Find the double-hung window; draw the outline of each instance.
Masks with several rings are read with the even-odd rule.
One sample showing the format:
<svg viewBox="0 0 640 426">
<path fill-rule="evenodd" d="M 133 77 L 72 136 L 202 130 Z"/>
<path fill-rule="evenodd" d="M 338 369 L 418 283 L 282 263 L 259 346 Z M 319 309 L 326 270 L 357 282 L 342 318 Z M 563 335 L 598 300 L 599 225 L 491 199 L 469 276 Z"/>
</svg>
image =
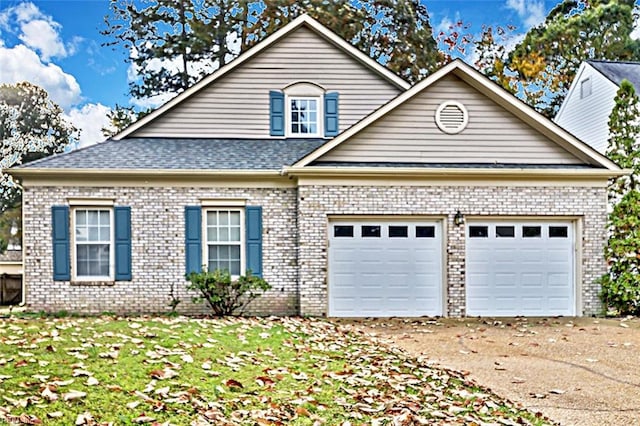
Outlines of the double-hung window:
<svg viewBox="0 0 640 426">
<path fill-rule="evenodd" d="M 204 214 L 205 244 L 204 252 L 205 256 L 205 264 L 210 272 L 218 269 L 227 271 L 233 276 L 238 276 L 244 273 L 245 268 L 244 261 L 244 246 L 243 242 L 244 236 L 244 211 L 241 209 L 207 209 Z"/>
<path fill-rule="evenodd" d="M 290 127 L 289 131 L 291 136 L 316 136 L 320 134 L 320 124 L 318 119 L 319 115 L 320 101 L 320 97 L 289 97 L 290 123 Z"/>
<path fill-rule="evenodd" d="M 88 208 L 78 207 L 73 209 L 73 229 L 74 275 L 76 280 L 113 280 L 114 270 L 114 227 L 112 209 L 108 208 Z"/>
</svg>

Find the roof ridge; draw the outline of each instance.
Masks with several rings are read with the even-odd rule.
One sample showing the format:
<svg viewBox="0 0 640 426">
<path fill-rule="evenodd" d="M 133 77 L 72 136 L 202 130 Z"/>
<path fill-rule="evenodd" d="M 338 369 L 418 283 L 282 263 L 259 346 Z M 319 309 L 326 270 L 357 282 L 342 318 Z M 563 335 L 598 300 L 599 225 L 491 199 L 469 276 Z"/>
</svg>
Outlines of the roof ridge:
<svg viewBox="0 0 640 426">
<path fill-rule="evenodd" d="M 640 65 L 640 61 L 628 61 L 608 60 L 599 60 L 591 59 L 586 61 L 588 63 L 594 63 L 615 64 L 619 64 L 636 65 Z"/>
</svg>

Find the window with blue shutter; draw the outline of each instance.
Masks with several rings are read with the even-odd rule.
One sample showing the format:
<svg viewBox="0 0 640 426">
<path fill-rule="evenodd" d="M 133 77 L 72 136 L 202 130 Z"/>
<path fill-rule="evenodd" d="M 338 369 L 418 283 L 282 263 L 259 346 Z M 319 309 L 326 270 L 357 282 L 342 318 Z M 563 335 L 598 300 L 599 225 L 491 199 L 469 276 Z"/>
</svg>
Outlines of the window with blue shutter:
<svg viewBox="0 0 640 426">
<path fill-rule="evenodd" d="M 52 232 L 53 254 L 53 280 L 68 281 L 71 279 L 70 274 L 70 245 L 69 232 L 70 228 L 69 215 L 69 206 L 52 206 Z"/>
<path fill-rule="evenodd" d="M 131 249 L 131 211 L 130 207 L 114 207 L 115 245 L 115 281 L 128 281 L 132 280 Z"/>
<path fill-rule="evenodd" d="M 270 136 L 285 136 L 285 106 L 284 93 L 277 91 L 270 91 Z"/>
<path fill-rule="evenodd" d="M 202 246 L 201 242 L 202 234 L 201 230 L 202 226 L 202 208 L 199 206 L 185 206 L 185 259 L 186 273 L 188 274 L 192 272 L 202 272 Z"/>
<path fill-rule="evenodd" d="M 331 92 L 325 94 L 324 98 L 325 132 L 325 136 L 331 137 L 332 136 L 337 136 L 339 132 L 339 99 L 338 92 Z"/>
<path fill-rule="evenodd" d="M 245 211 L 246 221 L 246 269 L 251 270 L 252 274 L 259 277 L 262 277 L 262 208 L 259 206 L 247 206 Z"/>
</svg>

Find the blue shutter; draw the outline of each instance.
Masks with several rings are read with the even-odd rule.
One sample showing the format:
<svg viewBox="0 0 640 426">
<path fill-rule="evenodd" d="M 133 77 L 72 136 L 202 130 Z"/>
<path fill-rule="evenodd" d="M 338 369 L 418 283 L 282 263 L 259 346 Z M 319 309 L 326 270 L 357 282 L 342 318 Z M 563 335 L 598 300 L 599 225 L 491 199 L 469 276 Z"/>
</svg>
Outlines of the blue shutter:
<svg viewBox="0 0 640 426">
<path fill-rule="evenodd" d="M 114 207 L 114 214 L 115 236 L 115 281 L 128 281 L 132 280 L 131 261 L 131 207 Z"/>
<path fill-rule="evenodd" d="M 339 132 L 339 105 L 338 101 L 339 97 L 338 92 L 331 92 L 325 94 L 324 98 L 325 130 L 325 136 L 337 136 Z"/>
<path fill-rule="evenodd" d="M 69 206 L 52 206 L 52 231 L 53 253 L 53 279 L 60 281 L 70 281 L 70 249 L 69 230 L 70 226 L 69 217 Z"/>
<path fill-rule="evenodd" d="M 202 216 L 202 210 L 200 206 L 185 206 L 185 256 L 186 274 L 193 272 L 202 272 L 202 251 L 201 238 Z"/>
<path fill-rule="evenodd" d="M 262 278 L 262 208 L 259 206 L 247 206 L 245 211 L 246 219 L 246 267 L 251 270 L 252 274 Z"/>
<path fill-rule="evenodd" d="M 285 136 L 284 97 L 284 93 L 277 91 L 270 91 L 270 136 Z"/>
</svg>

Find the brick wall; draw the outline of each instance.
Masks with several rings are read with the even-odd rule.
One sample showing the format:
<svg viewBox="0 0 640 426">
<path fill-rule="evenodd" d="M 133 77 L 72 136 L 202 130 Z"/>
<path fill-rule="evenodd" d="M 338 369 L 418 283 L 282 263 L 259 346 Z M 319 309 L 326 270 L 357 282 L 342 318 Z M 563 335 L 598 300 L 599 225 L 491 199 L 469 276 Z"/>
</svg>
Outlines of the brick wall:
<svg viewBox="0 0 640 426">
<path fill-rule="evenodd" d="M 200 198 L 245 198 L 247 205 L 263 206 L 263 276 L 274 288 L 253 303 L 249 312 L 257 314 L 294 314 L 298 312 L 297 272 L 296 189 L 115 188 L 82 188 L 30 187 L 24 191 L 24 234 L 26 299 L 29 309 L 52 311 L 64 310 L 87 313 L 116 312 L 120 313 L 169 312 L 170 290 L 173 284 L 181 302 L 177 309 L 184 313 L 208 313 L 205 304 L 194 305 L 185 287 L 184 207 L 188 205 L 200 205 Z M 104 197 L 115 198 L 115 205 L 130 206 L 132 226 L 132 281 L 120 281 L 110 285 L 80 285 L 52 280 L 51 205 L 67 205 L 67 198 Z"/>
<path fill-rule="evenodd" d="M 606 188 L 559 187 L 373 187 L 351 186 L 300 186 L 299 191 L 300 263 L 300 310 L 303 315 L 325 315 L 327 308 L 327 246 L 326 239 L 328 222 L 327 215 L 447 215 L 444 232 L 448 241 L 446 273 L 448 282 L 446 315 L 462 317 L 465 313 L 465 243 L 464 226 L 453 226 L 453 216 L 457 210 L 468 216 L 578 216 L 582 218 L 582 258 L 578 260 L 582 265 L 582 308 L 578 312 L 585 315 L 596 314 L 600 312 L 599 287 L 595 280 L 605 272 L 603 249 L 605 238 L 606 202 Z"/>
<path fill-rule="evenodd" d="M 600 309 L 596 279 L 605 272 L 603 249 L 605 239 L 606 193 L 605 188 L 561 187 L 414 187 L 303 186 L 298 189 L 110 188 L 70 188 L 36 187 L 26 189 L 24 195 L 24 234 L 26 299 L 30 309 L 52 311 L 65 310 L 89 313 L 111 312 L 128 313 L 168 311 L 169 293 L 173 284 L 181 301 L 179 311 L 186 313 L 207 313 L 206 306 L 192 304 L 185 289 L 184 270 L 184 205 L 199 205 L 199 198 L 244 198 L 248 205 L 261 205 L 263 209 L 263 261 L 264 277 L 274 288 L 254 303 L 249 312 L 257 314 L 284 314 L 325 315 L 327 308 L 327 215 L 393 215 L 402 214 L 447 216 L 444 232 L 448 241 L 446 270 L 447 282 L 447 316 L 463 316 L 465 303 L 465 244 L 464 227 L 453 226 L 453 216 L 458 209 L 467 216 L 576 216 L 582 218 L 582 280 L 581 284 L 582 308 L 579 312 L 586 315 L 598 313 Z M 65 205 L 68 198 L 114 197 L 116 205 L 131 205 L 132 223 L 133 281 L 106 286 L 74 285 L 52 280 L 51 205 Z M 298 248 L 298 225 L 301 230 Z"/>
</svg>

